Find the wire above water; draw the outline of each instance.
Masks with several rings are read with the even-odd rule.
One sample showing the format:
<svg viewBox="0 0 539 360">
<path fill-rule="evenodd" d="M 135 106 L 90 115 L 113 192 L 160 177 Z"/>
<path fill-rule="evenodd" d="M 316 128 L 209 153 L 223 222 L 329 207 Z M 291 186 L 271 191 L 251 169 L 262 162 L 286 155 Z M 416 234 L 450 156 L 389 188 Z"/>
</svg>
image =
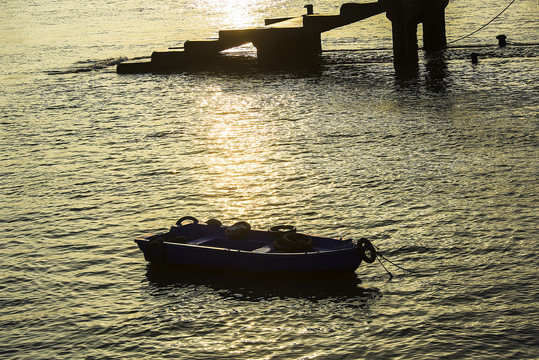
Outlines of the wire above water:
<svg viewBox="0 0 539 360">
<path fill-rule="evenodd" d="M 464 39 L 480 31 L 486 27 L 491 23 L 501 16 L 516 0 L 512 0 L 501 12 L 488 22 L 476 30 L 464 36 L 452 41 L 448 42 L 448 44 L 451 44 Z"/>
</svg>

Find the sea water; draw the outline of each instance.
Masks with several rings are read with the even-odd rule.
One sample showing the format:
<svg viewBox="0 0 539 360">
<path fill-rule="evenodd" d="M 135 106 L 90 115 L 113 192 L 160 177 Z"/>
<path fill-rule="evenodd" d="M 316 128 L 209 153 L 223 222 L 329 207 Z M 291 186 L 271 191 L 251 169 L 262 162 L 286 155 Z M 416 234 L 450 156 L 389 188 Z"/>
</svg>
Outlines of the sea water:
<svg viewBox="0 0 539 360">
<path fill-rule="evenodd" d="M 29 1 L 4 0 L 0 6 L 0 227 L 3 239 L 0 245 L 0 358 L 14 359 L 539 359 L 537 278 L 538 224 L 539 6 L 535 0 L 518 0 L 483 30 L 456 42 L 496 17 L 510 1 L 451 1 L 446 9 L 447 35 L 452 47 L 432 58 L 421 52 L 418 73 L 405 79 L 396 76 L 392 62 L 391 24 L 384 14 L 323 34 L 322 64 L 318 69 L 266 71 L 251 67 L 164 75 L 117 75 L 114 66 L 122 60 L 149 57 L 152 51 L 180 45 L 186 40 L 213 37 L 221 28 L 262 25 L 264 18 L 302 15 L 304 2 L 275 0 L 214 1 L 66 0 Z M 132 239 L 145 233 L 164 231 L 185 214 L 204 221 L 214 217 L 229 225 L 241 219 L 262 230 L 278 224 L 293 224 L 302 232 L 347 239 L 369 238 L 383 254 L 392 279 L 379 263 L 364 264 L 350 277 L 303 279 L 267 279 L 187 272 L 164 272 L 148 266 Z M 338 13 L 341 3 L 323 1 L 314 4 L 316 13 Z M 498 49 L 496 35 L 507 34 L 508 47 Z M 479 53 L 479 63 L 471 64 L 470 52 Z M 250 56 L 256 52 L 248 45 L 240 50 Z"/>
</svg>

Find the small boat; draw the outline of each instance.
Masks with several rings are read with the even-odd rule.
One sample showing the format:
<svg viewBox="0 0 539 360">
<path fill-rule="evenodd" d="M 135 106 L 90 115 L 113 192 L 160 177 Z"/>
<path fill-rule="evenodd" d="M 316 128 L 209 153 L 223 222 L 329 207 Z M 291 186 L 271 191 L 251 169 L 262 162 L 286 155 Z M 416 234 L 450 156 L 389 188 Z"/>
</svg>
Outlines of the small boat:
<svg viewBox="0 0 539 360">
<path fill-rule="evenodd" d="M 274 226 L 267 231 L 253 230 L 247 222 L 240 222 L 228 227 L 223 226 L 218 220 L 213 219 L 201 224 L 195 217 L 187 216 L 181 218 L 165 233 L 149 235 L 135 239 L 146 260 L 153 265 L 177 265 L 209 269 L 271 273 L 293 273 L 297 274 L 319 272 L 354 272 L 362 262 L 373 263 L 376 258 L 376 252 L 371 242 L 364 238 L 357 241 L 305 235 L 297 232 L 295 227 L 290 225 Z"/>
</svg>

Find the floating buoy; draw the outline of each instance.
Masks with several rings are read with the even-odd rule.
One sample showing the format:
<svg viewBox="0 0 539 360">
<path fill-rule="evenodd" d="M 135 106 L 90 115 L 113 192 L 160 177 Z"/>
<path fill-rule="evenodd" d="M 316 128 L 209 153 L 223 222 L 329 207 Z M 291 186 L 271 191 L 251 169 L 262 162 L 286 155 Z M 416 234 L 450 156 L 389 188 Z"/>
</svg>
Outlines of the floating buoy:
<svg viewBox="0 0 539 360">
<path fill-rule="evenodd" d="M 477 64 L 478 62 L 478 54 L 474 52 L 471 55 L 471 59 L 473 64 Z"/>
</svg>

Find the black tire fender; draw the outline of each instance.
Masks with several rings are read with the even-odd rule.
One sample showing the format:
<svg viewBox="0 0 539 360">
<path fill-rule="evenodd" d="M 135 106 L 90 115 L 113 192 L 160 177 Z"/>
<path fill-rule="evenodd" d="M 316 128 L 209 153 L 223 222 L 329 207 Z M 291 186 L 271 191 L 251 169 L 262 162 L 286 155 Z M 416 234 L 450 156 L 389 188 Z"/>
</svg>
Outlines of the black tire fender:
<svg viewBox="0 0 539 360">
<path fill-rule="evenodd" d="M 357 243 L 357 248 L 360 255 L 363 260 L 368 263 L 373 263 L 376 259 L 376 251 L 374 247 L 370 241 L 365 238 L 361 238 Z"/>
<path fill-rule="evenodd" d="M 245 221 L 241 221 L 236 223 L 229 227 L 225 228 L 225 234 L 231 239 L 240 239 L 245 237 L 249 234 L 251 229 L 251 225 Z"/>
<path fill-rule="evenodd" d="M 185 216 L 181 218 L 176 222 L 177 227 L 178 226 L 183 226 L 182 223 L 187 220 L 191 220 L 193 224 L 198 224 L 199 221 L 194 217 L 190 216 Z"/>
<path fill-rule="evenodd" d="M 312 248 L 312 239 L 310 236 L 303 234 L 290 232 L 285 235 L 281 238 L 276 239 L 273 244 L 277 251 L 292 252 L 306 252 Z"/>
<path fill-rule="evenodd" d="M 222 225 L 221 221 L 212 218 L 207 221 L 206 220 L 206 224 L 210 226 L 221 227 Z"/>
<path fill-rule="evenodd" d="M 292 225 L 278 225 L 272 227 L 268 230 L 270 234 L 280 237 L 282 237 L 287 234 L 292 233 L 296 233 L 296 227 Z"/>
</svg>

